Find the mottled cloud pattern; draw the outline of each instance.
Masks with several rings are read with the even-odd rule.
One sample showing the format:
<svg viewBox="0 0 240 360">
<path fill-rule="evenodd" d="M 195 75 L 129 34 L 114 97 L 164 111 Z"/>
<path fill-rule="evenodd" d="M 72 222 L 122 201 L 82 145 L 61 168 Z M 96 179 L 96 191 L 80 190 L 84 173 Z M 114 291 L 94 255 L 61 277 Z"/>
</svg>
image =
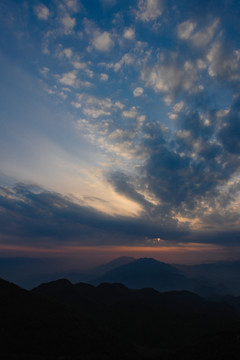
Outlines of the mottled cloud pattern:
<svg viewBox="0 0 240 360">
<path fill-rule="evenodd" d="M 64 114 L 62 119 L 54 123 L 45 121 L 45 112 L 38 123 L 25 120 L 27 112 L 21 115 L 11 113 L 13 126 L 20 121 L 22 127 L 46 135 L 72 158 L 85 160 L 87 154 L 92 154 L 81 168 L 72 159 L 68 166 L 59 159 L 58 167 L 76 184 L 73 189 L 57 177 L 54 184 L 54 165 L 51 169 L 51 185 L 48 190 L 30 172 L 35 154 L 30 148 L 25 162 L 17 166 L 9 150 L 3 163 L 2 174 L 14 177 L 18 185 L 3 183 L 0 200 L 1 222 L 0 234 L 3 239 L 11 238 L 41 241 L 69 241 L 81 244 L 102 244 L 154 245 L 156 237 L 170 242 L 207 242 L 216 244 L 237 246 L 240 227 L 240 60 L 239 26 L 240 4 L 236 1 L 190 1 L 139 0 L 127 2 L 104 0 L 94 2 L 70 0 L 35 2 L 33 6 L 11 0 L 3 9 L 14 21 L 4 19 L 5 33 L 9 30 L 24 55 L 30 51 L 24 44 L 23 33 L 33 48 L 31 62 L 27 71 L 21 53 L 16 55 L 20 70 L 39 83 L 46 108 L 49 102 Z M 4 126 L 2 138 L 8 136 L 12 147 L 17 149 L 24 140 L 10 134 Z M 98 191 L 94 181 L 90 183 L 83 179 L 86 173 L 93 174 L 104 191 Z M 16 6 L 26 18 L 26 24 L 16 20 Z M 132 216 L 123 213 L 124 204 L 133 206 Z M 6 45 L 2 45 L 2 53 L 7 57 Z M 117 216 L 116 209 L 121 202 L 122 207 Z M 99 198 L 97 207 L 91 199 Z M 45 157 L 42 161 L 47 166 L 49 160 Z M 46 172 L 46 179 L 50 179 L 50 172 Z M 29 186 L 30 182 L 39 186 Z"/>
</svg>

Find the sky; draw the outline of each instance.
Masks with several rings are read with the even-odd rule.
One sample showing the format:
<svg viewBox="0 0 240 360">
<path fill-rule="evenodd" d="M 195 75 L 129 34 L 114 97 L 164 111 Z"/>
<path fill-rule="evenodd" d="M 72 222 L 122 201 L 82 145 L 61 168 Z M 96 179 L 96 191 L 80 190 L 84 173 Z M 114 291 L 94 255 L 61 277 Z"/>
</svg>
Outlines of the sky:
<svg viewBox="0 0 240 360">
<path fill-rule="evenodd" d="M 58 0 L 44 1 L 2 0 L 0 6 L 0 248 L 2 257 L 60 258 L 75 267 L 84 261 L 92 264 L 124 255 L 141 257 L 150 256 L 167 262 L 190 263 L 240 258 L 240 8 L 238 0 L 91 0 Z"/>
</svg>

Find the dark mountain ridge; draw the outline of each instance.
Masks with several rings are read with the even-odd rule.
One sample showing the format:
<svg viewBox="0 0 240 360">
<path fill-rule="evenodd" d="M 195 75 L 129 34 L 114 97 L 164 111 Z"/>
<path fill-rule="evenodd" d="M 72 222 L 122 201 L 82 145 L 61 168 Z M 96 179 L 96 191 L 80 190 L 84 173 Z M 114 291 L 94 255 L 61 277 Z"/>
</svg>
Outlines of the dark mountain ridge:
<svg viewBox="0 0 240 360">
<path fill-rule="evenodd" d="M 56 282 L 41 285 L 32 291 L 72 306 L 77 310 L 85 309 L 86 313 L 91 314 L 100 323 L 105 323 L 112 333 L 126 337 L 133 343 L 143 347 L 146 355 L 146 349 L 155 349 L 154 352 L 160 354 L 162 359 L 170 359 L 181 358 L 179 354 L 183 353 L 183 359 L 188 359 L 186 352 L 191 343 L 194 359 L 198 359 L 198 355 L 195 351 L 195 346 L 202 346 L 212 341 L 212 335 L 217 343 L 223 341 L 222 335 L 229 331 L 234 334 L 227 340 L 235 342 L 240 333 L 239 312 L 226 302 L 221 299 L 217 301 L 209 301 L 189 291 L 174 291 L 162 293 L 150 288 L 142 289 L 130 289 L 121 284 L 114 284 L 104 283 L 95 287 L 86 283 L 71 284 L 65 280 L 60 280 Z M 66 300 L 66 290 L 70 287 L 74 288 L 75 298 L 72 297 L 73 292 L 69 292 L 70 297 Z M 173 349 L 176 354 L 172 355 L 169 349 Z M 162 354 L 163 348 L 167 355 Z M 224 348 L 221 352 L 229 351 Z M 62 298 L 61 287 L 64 295 Z M 212 358 L 215 359 L 210 350 Z M 85 306 L 88 302 L 89 307 Z M 57 293 L 54 293 L 57 288 Z"/>
<path fill-rule="evenodd" d="M 0 316 L 1 320 L 0 325 L 0 358 L 5 360 L 12 359 L 38 359 L 42 360 L 51 359 L 98 359 L 102 357 L 110 350 L 114 356 L 118 357 L 115 348 L 120 339 L 110 333 L 104 326 L 100 326 L 97 321 L 88 316 L 84 311 L 74 311 L 71 307 L 62 305 L 60 302 L 56 302 L 23 289 L 0 278 Z M 121 341 L 121 348 L 117 350 L 121 353 L 121 349 L 126 352 L 127 341 Z"/>
<path fill-rule="evenodd" d="M 189 265 L 170 265 L 150 258 L 137 259 L 129 257 L 120 257 L 108 263 L 84 272 L 73 271 L 61 272 L 52 274 L 30 271 L 34 264 L 33 259 L 28 260 L 24 258 L 16 262 L 16 267 L 14 269 L 15 259 L 0 259 L 0 275 L 10 281 L 16 282 L 21 286 L 30 289 L 37 286 L 37 284 L 63 278 L 69 279 L 72 283 L 83 282 L 89 283 L 96 285 L 103 282 L 118 283 L 122 283 L 131 288 L 139 289 L 145 287 L 151 287 L 161 291 L 185 290 L 192 291 L 202 296 L 213 298 L 217 296 L 229 295 L 240 296 L 240 261 L 219 262 L 211 264 Z M 37 262 L 37 268 L 41 269 L 45 268 L 45 263 Z"/>
<path fill-rule="evenodd" d="M 74 307 L 77 309 L 81 309 L 88 304 L 96 306 L 111 306 L 125 304 L 144 305 L 142 306 L 158 307 L 163 310 L 202 313 L 202 312 L 214 314 L 216 312 L 221 311 L 222 316 L 226 315 L 230 316 L 232 313 L 235 317 L 235 312 L 231 306 L 220 298 L 216 301 L 209 301 L 192 292 L 186 290 L 180 291 L 159 292 L 156 290 L 151 288 L 137 289 L 131 289 L 120 283 L 102 283 L 97 286 L 95 286 L 85 283 L 72 284 L 68 279 L 61 279 L 48 283 L 42 284 L 32 290 L 31 292 L 60 302 Z"/>
<path fill-rule="evenodd" d="M 1 319 L 0 328 L 0 357 L 5 360 L 21 359 L 28 360 L 63 360 L 101 360 L 105 359 L 138 360 L 150 359 L 158 360 L 189 359 L 201 360 L 205 359 L 224 360 L 230 352 L 231 359 L 238 360 L 240 353 L 240 348 L 237 340 L 240 335 L 240 317 L 239 312 L 225 302 L 210 302 L 188 291 L 177 291 L 161 293 L 153 289 L 130 289 L 121 284 L 110 284 L 106 283 L 95 286 L 84 283 L 73 284 L 65 279 L 55 281 L 41 285 L 29 292 L 0 279 L 0 315 Z M 218 351 L 215 355 L 216 345 L 220 350 L 220 356 Z"/>
</svg>

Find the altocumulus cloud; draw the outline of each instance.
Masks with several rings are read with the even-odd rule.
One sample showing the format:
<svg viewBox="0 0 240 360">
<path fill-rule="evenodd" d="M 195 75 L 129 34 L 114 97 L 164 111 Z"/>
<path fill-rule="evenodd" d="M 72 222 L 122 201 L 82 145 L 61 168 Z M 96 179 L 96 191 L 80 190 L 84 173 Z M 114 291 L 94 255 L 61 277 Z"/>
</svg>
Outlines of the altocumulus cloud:
<svg viewBox="0 0 240 360">
<path fill-rule="evenodd" d="M 29 75 L 37 74 L 50 102 L 64 113 L 64 120 L 51 124 L 52 115 L 48 117 L 49 121 L 44 121 L 44 113 L 37 124 L 33 121 L 24 122 L 25 116 L 12 109 L 20 109 L 10 95 L 15 94 L 14 100 L 18 98 L 17 86 L 3 93 L 11 102 L 9 113 L 11 128 L 27 130 L 31 126 L 53 139 L 60 147 L 74 155 L 74 159 L 87 157 L 81 146 L 84 137 L 93 154 L 90 163 L 79 169 L 76 162 L 74 169 L 78 180 L 89 168 L 93 169 L 93 178 L 102 176 L 104 185 L 109 190 L 114 192 L 115 199 L 129 199 L 139 206 L 139 212 L 131 217 L 120 215 L 112 216 L 100 212 L 75 198 L 42 188 L 21 184 L 12 187 L 6 183 L 1 189 L 1 239 L 13 238 L 17 241 L 60 242 L 70 242 L 82 244 L 145 244 L 156 237 L 175 242 L 208 242 L 237 245 L 240 228 L 240 145 L 240 64 L 239 25 L 240 8 L 238 0 L 196 0 L 190 1 L 138 0 L 130 2 L 110 0 L 90 1 L 63 0 L 56 2 L 36 2 L 28 6 L 23 1 L 21 10 L 26 22 L 24 37 L 22 23 L 18 23 L 17 10 L 17 1 L 9 0 L 11 12 L 15 17 L 11 24 L 1 17 L 5 36 L 16 34 L 16 49 L 23 51 L 14 58 L 14 64 L 19 63 L 26 72 L 25 60 L 28 59 Z M 26 178 L 33 168 L 29 162 L 29 172 L 21 173 L 21 163 L 18 168 L 12 160 L 10 150 L 6 157 L 4 173 L 16 174 L 16 182 Z M 17 153 L 21 149 L 19 136 L 15 136 L 15 143 L 4 125 L 0 132 L 0 144 L 9 141 Z M 34 51 L 32 56 L 22 38 L 28 38 Z M 78 191 L 67 184 L 62 187 L 62 193 Z M 89 197 L 94 186 L 94 182 L 83 189 Z M 45 176 L 54 177 L 53 169 Z M 108 203 L 108 214 L 114 206 Z M 5 84 L 15 83 L 6 79 Z"/>
</svg>

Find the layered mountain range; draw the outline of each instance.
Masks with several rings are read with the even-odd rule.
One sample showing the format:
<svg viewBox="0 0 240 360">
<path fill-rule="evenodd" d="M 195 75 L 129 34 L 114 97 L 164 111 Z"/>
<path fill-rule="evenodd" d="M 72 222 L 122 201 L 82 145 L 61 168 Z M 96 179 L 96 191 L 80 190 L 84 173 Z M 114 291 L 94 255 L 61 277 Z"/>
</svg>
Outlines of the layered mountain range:
<svg viewBox="0 0 240 360">
<path fill-rule="evenodd" d="M 240 296 L 240 261 L 228 261 L 209 264 L 191 265 L 171 265 L 149 258 L 136 259 L 131 257 L 120 257 L 108 263 L 84 272 L 73 271 L 57 272 L 58 273 L 44 272 L 46 267 L 44 262 L 36 261 L 37 271 L 34 270 L 35 262 L 28 259 L 4 259 L 0 259 L 0 276 L 21 286 L 27 289 L 31 289 L 40 283 L 47 282 L 61 278 L 65 278 L 74 283 L 81 282 L 86 282 L 95 285 L 105 282 L 114 283 L 121 283 L 131 288 L 137 289 L 147 287 L 151 287 L 159 291 L 187 290 L 192 291 L 202 296 L 209 297 L 213 297 L 227 295 Z"/>
<path fill-rule="evenodd" d="M 174 291 L 161 293 L 151 288 L 143 289 L 130 289 L 121 284 L 115 284 L 105 283 L 95 286 L 85 283 L 72 284 L 69 280 L 63 279 L 39 285 L 30 291 L 25 290 L 13 284 L 1 279 L 0 284 L 0 333 L 0 358 L 6 360 L 18 359 L 55 360 L 79 360 L 142 359 L 163 360 L 184 359 L 188 360 L 193 359 L 199 360 L 208 359 L 222 360 L 228 358 L 235 360 L 239 359 L 240 353 L 240 314 L 239 310 L 240 298 L 232 296 L 228 299 L 219 299 L 215 301 L 209 301 L 189 291 Z"/>
</svg>

